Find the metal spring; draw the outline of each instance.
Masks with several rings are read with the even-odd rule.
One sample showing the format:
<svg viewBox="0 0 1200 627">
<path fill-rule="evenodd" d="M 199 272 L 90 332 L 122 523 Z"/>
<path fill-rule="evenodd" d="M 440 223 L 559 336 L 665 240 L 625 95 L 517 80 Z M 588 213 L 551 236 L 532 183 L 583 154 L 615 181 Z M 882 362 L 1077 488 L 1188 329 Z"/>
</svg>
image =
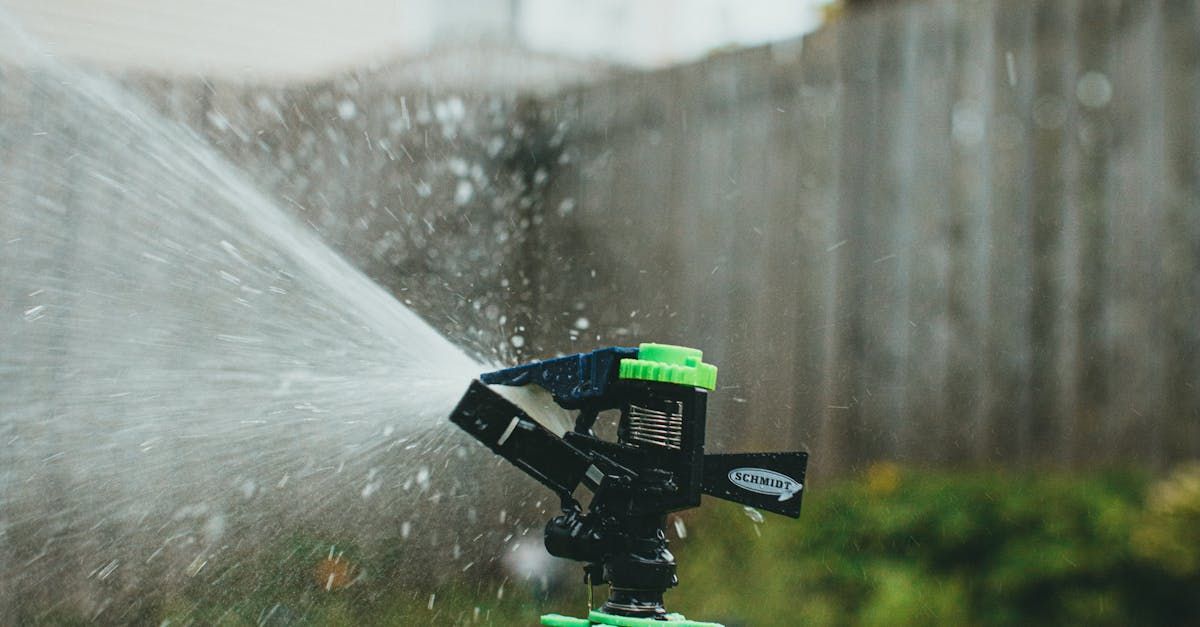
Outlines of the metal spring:
<svg viewBox="0 0 1200 627">
<path fill-rule="evenodd" d="M 682 441 L 683 417 L 683 403 L 675 400 L 676 408 L 674 412 L 666 412 L 642 407 L 630 404 L 627 424 L 628 428 L 628 436 L 631 441 L 677 450 L 681 449 Z"/>
</svg>

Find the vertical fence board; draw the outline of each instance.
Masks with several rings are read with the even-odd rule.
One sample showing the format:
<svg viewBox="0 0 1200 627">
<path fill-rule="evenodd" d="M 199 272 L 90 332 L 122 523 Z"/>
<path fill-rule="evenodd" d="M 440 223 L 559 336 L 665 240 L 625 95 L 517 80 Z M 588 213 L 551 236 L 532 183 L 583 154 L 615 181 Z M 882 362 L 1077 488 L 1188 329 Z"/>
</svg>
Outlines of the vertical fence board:
<svg viewBox="0 0 1200 627">
<path fill-rule="evenodd" d="M 1170 459 L 1200 456 L 1200 271 L 1200 171 L 1200 45 L 1200 9 L 1195 1 L 1171 0 L 1163 5 L 1164 40 L 1162 62 L 1166 159 L 1163 184 L 1166 215 L 1164 257 L 1164 292 L 1160 301 L 1165 310 L 1165 384 L 1166 456 Z"/>
<path fill-rule="evenodd" d="M 914 462 L 935 459 L 946 442 L 947 382 L 949 375 L 949 337 L 952 313 L 948 296 L 951 246 L 950 229 L 951 213 L 949 172 L 952 166 L 951 114 L 954 104 L 953 86 L 948 79 L 954 68 L 954 14 L 952 1 L 935 4 L 936 12 L 927 24 L 923 21 L 921 11 L 914 7 L 906 18 L 906 44 L 914 55 L 915 72 L 909 86 L 912 110 L 905 143 L 910 147 L 897 152 L 897 160 L 910 151 L 912 161 L 905 186 L 909 207 L 912 233 L 906 266 L 910 275 L 911 291 L 907 298 L 910 347 L 905 365 L 908 429 L 901 437 L 902 456 Z"/>
</svg>

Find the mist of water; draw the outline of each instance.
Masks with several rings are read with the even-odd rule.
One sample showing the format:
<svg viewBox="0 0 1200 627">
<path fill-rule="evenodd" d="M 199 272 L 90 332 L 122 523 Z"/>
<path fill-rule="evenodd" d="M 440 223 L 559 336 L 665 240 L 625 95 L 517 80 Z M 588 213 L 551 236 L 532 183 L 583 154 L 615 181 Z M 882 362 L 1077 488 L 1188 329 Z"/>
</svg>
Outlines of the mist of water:
<svg viewBox="0 0 1200 627">
<path fill-rule="evenodd" d="M 117 592 L 151 588 L 144 571 L 158 563 L 157 579 L 215 574 L 223 554 L 307 520 L 365 530 L 378 520 L 397 521 L 429 492 L 430 465 L 446 466 L 441 424 L 479 365 L 286 215 L 190 130 L 165 121 L 114 83 L 65 67 L 31 44 L 16 44 L 17 62 L 0 62 L 0 569 L 0 602 L 11 610 L 22 590 L 49 589 L 100 615 Z M 20 33 L 0 14 L 0 41 L 21 42 Z M 115 587 L 81 585 L 85 582 L 122 581 Z"/>
</svg>

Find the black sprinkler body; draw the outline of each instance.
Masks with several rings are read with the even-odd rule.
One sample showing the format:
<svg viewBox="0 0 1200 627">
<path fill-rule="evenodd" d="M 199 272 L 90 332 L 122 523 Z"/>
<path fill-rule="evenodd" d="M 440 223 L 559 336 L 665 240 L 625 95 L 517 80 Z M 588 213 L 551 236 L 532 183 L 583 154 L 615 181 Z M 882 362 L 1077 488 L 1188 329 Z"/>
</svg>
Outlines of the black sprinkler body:
<svg viewBox="0 0 1200 627">
<path fill-rule="evenodd" d="M 799 517 L 807 453 L 705 454 L 706 403 L 709 390 L 715 389 L 716 367 L 702 362 L 699 350 L 659 344 L 643 344 L 637 348 L 614 347 L 532 363 L 485 374 L 473 382 L 451 416 L 452 421 L 495 452 L 560 495 L 563 513 L 547 522 L 544 544 L 551 555 L 584 562 L 585 578 L 590 584 L 610 583 L 610 596 L 600 611 L 606 615 L 664 619 L 663 592 L 677 584 L 675 559 L 668 549 L 665 528 L 667 513 L 699 506 L 702 493 L 791 517 Z M 488 385 L 532 385 L 547 389 L 560 407 L 578 411 L 573 429 L 559 437 Z M 600 411 L 620 409 L 616 443 L 597 437 L 592 429 Z M 593 493 L 586 511 L 574 495 L 581 485 Z"/>
</svg>

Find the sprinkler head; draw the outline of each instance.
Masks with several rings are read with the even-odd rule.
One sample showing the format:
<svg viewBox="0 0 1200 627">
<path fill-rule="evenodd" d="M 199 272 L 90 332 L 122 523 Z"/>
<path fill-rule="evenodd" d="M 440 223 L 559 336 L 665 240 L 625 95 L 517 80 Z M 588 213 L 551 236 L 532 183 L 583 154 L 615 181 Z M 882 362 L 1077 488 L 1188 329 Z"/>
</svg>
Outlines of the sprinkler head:
<svg viewBox="0 0 1200 627">
<path fill-rule="evenodd" d="M 601 609 L 602 614 L 637 618 L 664 619 L 663 592 L 677 584 L 675 559 L 666 546 L 666 514 L 698 506 L 704 494 L 792 517 L 799 516 L 807 456 L 805 452 L 704 454 L 707 392 L 715 389 L 717 368 L 702 361 L 701 350 L 646 342 L 637 348 L 613 347 L 530 363 L 485 374 L 473 381 L 449 419 L 493 451 L 559 495 L 563 512 L 549 521 L 545 531 L 545 546 L 552 555 L 583 562 L 586 581 L 591 584 L 610 583 L 610 596 Z M 536 385 L 546 389 L 561 408 L 578 411 L 573 429 L 560 437 L 489 386 L 519 386 Z M 602 439 L 592 430 L 599 415 L 604 410 L 620 410 L 616 441 Z M 581 486 L 592 493 L 586 510 L 574 496 Z"/>
</svg>

